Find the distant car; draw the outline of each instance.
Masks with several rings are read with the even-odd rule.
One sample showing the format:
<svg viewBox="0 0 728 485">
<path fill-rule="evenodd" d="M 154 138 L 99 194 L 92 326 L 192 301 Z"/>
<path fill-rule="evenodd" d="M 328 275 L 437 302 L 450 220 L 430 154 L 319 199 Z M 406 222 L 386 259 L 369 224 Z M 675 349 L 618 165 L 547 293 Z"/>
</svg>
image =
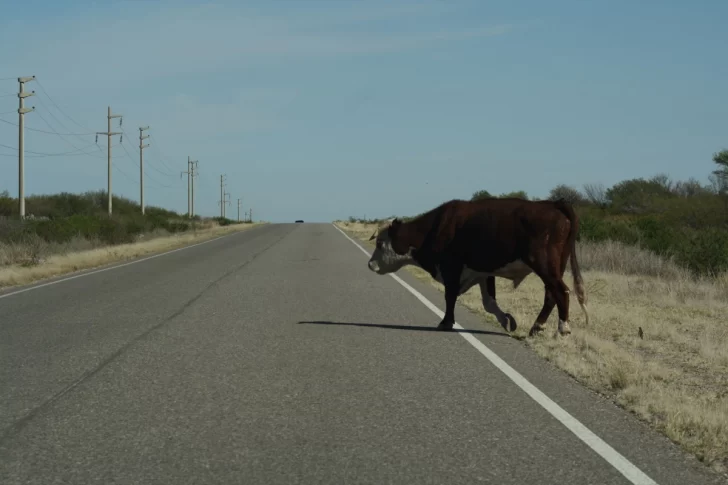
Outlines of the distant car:
<svg viewBox="0 0 728 485">
<path fill-rule="evenodd" d="M 302 223 L 305 221 L 299 219 L 299 220 L 294 221 L 297 223 Z"/>
</svg>

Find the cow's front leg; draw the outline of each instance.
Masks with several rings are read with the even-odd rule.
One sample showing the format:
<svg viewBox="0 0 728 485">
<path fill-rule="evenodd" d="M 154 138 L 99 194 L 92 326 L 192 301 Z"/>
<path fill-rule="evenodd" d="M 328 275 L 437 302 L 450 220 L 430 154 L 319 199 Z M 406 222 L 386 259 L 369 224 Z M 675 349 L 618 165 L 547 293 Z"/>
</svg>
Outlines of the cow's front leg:
<svg viewBox="0 0 728 485">
<path fill-rule="evenodd" d="M 455 314 L 454 316 L 455 307 L 460 291 L 460 279 L 462 267 L 458 265 L 451 264 L 442 270 L 443 282 L 445 289 L 445 299 L 446 307 L 444 316 L 437 328 L 443 330 L 451 330 L 455 322 Z"/>
<path fill-rule="evenodd" d="M 452 285 L 445 285 L 445 299 L 446 305 L 445 314 L 442 320 L 439 324 L 437 328 L 441 330 L 451 330 L 455 324 L 454 310 L 459 291 L 459 287 Z"/>
</svg>

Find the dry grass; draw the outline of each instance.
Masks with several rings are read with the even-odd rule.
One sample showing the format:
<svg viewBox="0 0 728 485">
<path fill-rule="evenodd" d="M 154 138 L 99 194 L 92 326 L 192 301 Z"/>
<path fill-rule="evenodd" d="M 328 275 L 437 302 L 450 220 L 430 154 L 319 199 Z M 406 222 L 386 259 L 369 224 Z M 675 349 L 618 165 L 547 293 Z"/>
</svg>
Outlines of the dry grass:
<svg viewBox="0 0 728 485">
<path fill-rule="evenodd" d="M 226 226 L 220 226 L 215 223 L 203 229 L 191 230 L 186 233 L 170 235 L 164 231 L 146 234 L 137 242 L 106 247 L 79 237 L 66 244 L 48 244 L 39 239 L 34 239 L 23 245 L 12 245 L 0 243 L 0 288 L 4 288 L 32 283 L 39 280 L 126 260 L 183 247 L 234 232 L 241 231 L 262 224 L 234 224 Z"/>
<path fill-rule="evenodd" d="M 543 284 L 533 274 L 515 291 L 507 280 L 497 279 L 497 296 L 500 307 L 514 315 L 519 325 L 514 337 L 522 339 L 539 354 L 590 388 L 608 396 L 646 421 L 717 471 L 724 472 L 728 469 L 728 273 L 714 280 L 694 280 L 681 268 L 646 251 L 616 243 L 582 243 L 577 246 L 579 262 L 583 270 L 589 301 L 590 325 L 585 327 L 583 314 L 577 304 L 571 305 L 572 334 L 567 338 L 557 338 L 555 334 L 557 314 L 555 309 L 542 335 L 532 338 L 525 338 L 543 303 Z M 494 317 L 484 312 L 478 288 L 473 288 L 458 300 L 463 304 L 498 326 Z M 336 221 L 338 226 L 365 242 L 377 225 Z M 442 291 L 443 287 L 419 268 L 407 268 L 414 274 Z M 564 280 L 571 286 L 571 275 L 567 272 Z M 643 328 L 644 340 L 638 336 L 638 327 Z"/>
</svg>

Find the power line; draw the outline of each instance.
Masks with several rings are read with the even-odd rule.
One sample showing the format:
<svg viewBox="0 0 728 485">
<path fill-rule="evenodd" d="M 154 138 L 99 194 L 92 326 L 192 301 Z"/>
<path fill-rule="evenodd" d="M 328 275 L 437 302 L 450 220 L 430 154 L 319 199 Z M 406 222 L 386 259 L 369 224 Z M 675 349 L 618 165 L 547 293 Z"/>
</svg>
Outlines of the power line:
<svg viewBox="0 0 728 485">
<path fill-rule="evenodd" d="M 158 172 L 164 176 L 173 177 L 173 175 L 171 174 L 162 172 L 149 163 L 149 167 L 150 166 Z M 126 152 L 127 157 L 135 163 L 136 163 L 127 150 L 124 148 L 125 154 Z M 127 139 L 129 139 L 129 135 L 127 134 L 123 128 L 122 129 L 122 133 L 127 136 Z"/>
<path fill-rule="evenodd" d="M 77 122 L 62 110 L 48 94 L 42 84 L 38 81 L 37 83 L 41 89 L 43 93 L 56 107 L 61 113 L 78 126 L 84 129 L 84 130 L 91 131 L 90 129 L 82 125 Z"/>
<path fill-rule="evenodd" d="M 132 182 L 136 184 L 138 181 L 136 180 L 118 167 L 119 166 L 114 165 L 113 168 L 115 169 L 125 177 Z"/>
<path fill-rule="evenodd" d="M 163 172 L 156 168 L 155 166 L 150 163 L 149 162 L 149 166 L 156 171 L 162 175 L 171 177 L 174 175 L 168 174 L 170 173 Z"/>
<path fill-rule="evenodd" d="M 76 150 L 67 152 L 55 153 L 51 153 L 37 152 L 24 149 L 25 153 L 30 153 L 38 156 L 34 157 L 35 158 L 54 156 L 66 156 L 83 153 Z M 2 144 L 0 144 L 0 147 L 2 147 L 13 150 L 17 152 L 18 148 Z M 94 144 L 91 144 L 84 148 L 90 147 L 95 145 Z M 12 155 L 7 156 L 17 156 L 17 154 Z"/>
<path fill-rule="evenodd" d="M 164 167 L 171 172 L 173 172 L 173 170 L 167 165 L 166 165 L 165 161 L 168 157 L 162 153 L 161 149 L 159 148 L 159 144 L 155 137 L 151 132 L 150 134 L 150 138 L 153 143 L 152 146 L 153 150 L 155 150 L 159 153 L 161 162 Z"/>
<path fill-rule="evenodd" d="M 112 208 L 111 161 L 112 147 L 121 146 L 125 154 L 136 168 L 136 161 L 123 141 L 123 135 L 127 135 L 127 143 L 132 141 L 119 122 L 120 133 L 111 132 L 111 118 L 121 117 L 121 115 L 112 115 L 111 108 L 108 108 L 107 122 L 108 126 L 106 132 L 94 132 L 69 115 L 50 95 L 42 83 L 34 77 L 29 78 L 9 77 L 0 79 L 0 81 L 17 81 L 21 83 L 21 93 L 0 94 L 0 98 L 22 97 L 22 82 L 36 81 L 43 96 L 49 100 L 49 105 L 36 96 L 45 113 L 35 111 L 48 129 L 40 129 L 26 126 L 22 119 L 17 123 L 0 118 L 0 123 L 21 128 L 19 148 L 2 144 L 0 146 L 11 151 L 10 153 L 0 153 L 0 157 L 20 157 L 20 171 L 19 177 L 21 186 L 19 197 L 23 198 L 22 189 L 23 180 L 22 159 L 25 152 L 29 158 L 40 158 L 85 155 L 94 158 L 102 158 L 106 156 L 108 160 L 108 194 L 109 216 Z M 161 149 L 154 135 L 150 133 L 147 137 L 153 141 L 151 145 L 156 154 L 147 161 L 141 152 L 144 147 L 140 139 L 139 180 L 132 177 L 119 166 L 112 166 L 122 176 L 144 187 L 147 178 L 154 183 L 154 187 L 176 188 L 176 185 L 167 185 L 150 176 L 148 172 L 149 166 L 154 171 L 165 177 L 172 176 L 170 165 L 175 165 Z M 24 149 L 22 135 L 25 130 L 59 137 L 74 150 L 58 152 L 43 152 Z M 222 198 L 221 203 L 224 218 L 226 204 L 230 204 L 230 194 L 223 190 L 224 185 L 221 179 Z M 53 111 L 59 111 L 65 118 L 84 131 L 75 133 L 75 128 L 70 128 Z M 98 145 L 98 134 L 106 135 L 109 140 L 105 149 Z M 196 167 L 190 167 L 191 190 L 194 190 L 194 177 L 199 176 Z M 112 135 L 122 135 L 118 143 L 111 144 Z M 96 143 L 88 143 L 89 139 L 79 138 L 96 135 Z M 0 115 L 12 115 L 17 110 L 0 112 Z M 68 137 L 75 137 L 81 141 L 78 146 Z M 56 129 L 50 121 L 50 116 L 61 129 Z M 95 147 L 99 149 L 99 153 L 88 152 Z M 202 181 L 206 186 L 209 182 L 209 178 Z M 193 205 L 188 212 L 194 215 Z M 25 93 L 24 96 L 29 96 L 33 93 Z M 21 205 L 21 218 L 24 211 Z M 194 205 L 193 198 L 189 203 Z M 142 208 L 144 203 L 142 194 Z M 25 112 L 32 111 L 26 108 Z M 51 103 L 55 109 L 51 108 Z"/>
<path fill-rule="evenodd" d="M 163 187 L 164 188 L 176 188 L 173 186 L 164 184 L 151 177 L 148 173 L 149 172 L 144 171 L 144 173 L 148 179 L 154 182 L 159 186 Z M 130 160 L 136 165 L 136 163 L 122 141 L 119 145 L 121 146 L 125 153 L 127 157 Z"/>
<path fill-rule="evenodd" d="M 127 134 L 126 133 L 122 128 L 122 134 L 121 138 L 120 145 L 124 151 L 127 157 L 132 163 L 132 164 L 136 164 L 135 160 L 132 157 L 128 151 L 123 141 L 123 136 Z M 128 139 L 128 134 L 127 137 Z"/>
<path fill-rule="evenodd" d="M 53 132 L 52 134 L 56 134 L 66 143 L 78 151 L 82 154 L 96 158 L 103 158 L 95 154 L 89 153 L 84 151 L 72 143 L 68 140 L 62 135 L 54 131 L 55 130 L 50 124 L 40 113 L 36 111 L 36 113 L 39 117 Z"/>
<path fill-rule="evenodd" d="M 67 136 L 88 136 L 96 134 L 92 132 L 86 133 L 60 133 L 56 131 L 48 131 L 29 127 L 25 127 L 26 130 L 43 133 L 56 135 Z M 18 124 L 0 118 L 0 122 L 14 126 L 18 126 Z M 7 114 L 14 113 L 17 111 L 12 111 L 4 113 L 0 113 L 1 114 Z"/>
<path fill-rule="evenodd" d="M 52 118 L 65 130 L 69 132 L 71 131 L 65 124 L 58 119 L 43 101 L 39 98 L 38 99 L 38 100 Z M 77 134 L 69 133 L 68 136 L 74 136 L 77 138 L 82 135 L 82 134 Z M 89 132 L 88 135 L 93 135 L 93 133 Z"/>
</svg>

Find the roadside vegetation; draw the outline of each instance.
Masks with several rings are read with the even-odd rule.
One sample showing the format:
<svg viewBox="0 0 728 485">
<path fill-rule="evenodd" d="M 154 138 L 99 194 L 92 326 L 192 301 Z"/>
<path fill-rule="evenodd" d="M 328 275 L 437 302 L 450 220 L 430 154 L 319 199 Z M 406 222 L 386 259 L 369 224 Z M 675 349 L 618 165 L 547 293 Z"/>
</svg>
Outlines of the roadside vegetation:
<svg viewBox="0 0 728 485">
<path fill-rule="evenodd" d="M 108 216 L 106 191 L 77 194 L 65 193 L 26 197 L 26 219 L 21 221 L 17 215 L 18 200 L 9 196 L 7 192 L 0 193 L 0 288 L 28 283 L 44 278 L 185 245 L 231 231 L 246 228 L 252 225 L 218 217 L 214 218 L 190 217 L 158 207 L 146 206 L 143 216 L 139 204 L 126 198 L 114 196 L 112 202 L 112 217 Z"/>
<path fill-rule="evenodd" d="M 530 275 L 516 291 L 505 280 L 497 279 L 497 296 L 501 308 L 513 314 L 520 325 L 514 336 L 574 378 L 639 416 L 720 473 L 728 471 L 728 149 L 712 156 L 717 167 L 706 186 L 695 180 L 673 182 L 664 174 L 648 179 L 628 179 L 609 188 L 589 184 L 581 190 L 563 185 L 553 188 L 548 198 L 565 198 L 574 204 L 582 222 L 576 250 L 588 290 L 590 321 L 588 328 L 579 307 L 571 306 L 572 334 L 566 338 L 556 337 L 556 312 L 552 313 L 544 333 L 529 339 L 527 333 L 543 302 L 543 286 L 536 276 Z M 336 221 L 337 225 L 373 248 L 367 239 L 385 219 Z M 483 310 L 478 288 L 472 289 L 458 301 L 497 326 L 496 319 Z M 442 291 L 442 285 L 418 268 L 407 270 Z M 471 195 L 473 199 L 494 196 L 484 190 Z M 571 279 L 568 269 L 564 280 L 570 287 Z M 528 198 L 526 193 L 504 195 Z"/>
</svg>

